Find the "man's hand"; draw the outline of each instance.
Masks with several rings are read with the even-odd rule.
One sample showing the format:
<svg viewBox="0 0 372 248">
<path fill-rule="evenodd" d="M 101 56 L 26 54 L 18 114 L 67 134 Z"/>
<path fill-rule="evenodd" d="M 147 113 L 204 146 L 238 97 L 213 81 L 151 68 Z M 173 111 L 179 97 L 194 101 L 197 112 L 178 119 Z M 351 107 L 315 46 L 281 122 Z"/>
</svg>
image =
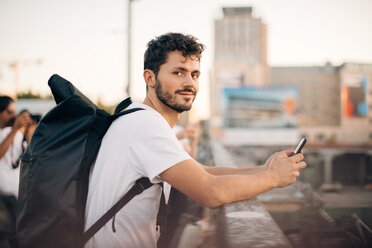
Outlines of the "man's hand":
<svg viewBox="0 0 372 248">
<path fill-rule="evenodd" d="M 304 157 L 302 153 L 292 156 L 293 152 L 288 150 L 289 151 L 284 151 L 275 153 L 267 160 L 266 165 L 268 169 L 271 173 L 273 182 L 275 187 L 284 187 L 294 183 L 299 175 L 300 175 L 299 170 L 306 167 L 306 163 L 307 162 L 303 161 Z"/>
<path fill-rule="evenodd" d="M 29 142 L 30 144 L 30 141 L 35 130 L 37 126 L 37 125 L 36 121 L 35 121 L 31 119 L 31 124 L 26 126 L 25 133 L 24 131 L 24 136 L 28 144 Z"/>
<path fill-rule="evenodd" d="M 11 131 L 3 141 L 1 142 L 0 147 L 0 158 L 2 158 L 6 153 L 13 142 L 16 134 L 19 131 L 23 132 L 27 127 L 31 125 L 32 121 L 32 120 L 27 112 L 23 112 L 16 117 L 12 126 L 12 130 Z"/>
<path fill-rule="evenodd" d="M 28 112 L 23 112 L 17 116 L 13 125 L 13 129 L 18 130 L 22 128 L 22 127 L 26 127 L 31 125 L 32 124 L 32 120 Z"/>
</svg>

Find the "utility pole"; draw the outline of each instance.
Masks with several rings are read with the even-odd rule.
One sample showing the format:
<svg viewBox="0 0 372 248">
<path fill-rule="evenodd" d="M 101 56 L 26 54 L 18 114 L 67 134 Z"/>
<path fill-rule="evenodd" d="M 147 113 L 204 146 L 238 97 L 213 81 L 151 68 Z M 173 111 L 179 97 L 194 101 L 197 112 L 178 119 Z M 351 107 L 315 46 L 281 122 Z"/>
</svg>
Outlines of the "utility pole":
<svg viewBox="0 0 372 248">
<path fill-rule="evenodd" d="M 127 9 L 127 85 L 126 90 L 127 96 L 130 96 L 131 86 L 131 30 L 131 2 L 134 0 L 127 0 L 128 4 Z"/>
<path fill-rule="evenodd" d="M 11 63 L 10 66 L 13 69 L 14 73 L 14 86 L 15 98 L 16 100 L 19 89 L 19 61 L 15 61 Z"/>
</svg>

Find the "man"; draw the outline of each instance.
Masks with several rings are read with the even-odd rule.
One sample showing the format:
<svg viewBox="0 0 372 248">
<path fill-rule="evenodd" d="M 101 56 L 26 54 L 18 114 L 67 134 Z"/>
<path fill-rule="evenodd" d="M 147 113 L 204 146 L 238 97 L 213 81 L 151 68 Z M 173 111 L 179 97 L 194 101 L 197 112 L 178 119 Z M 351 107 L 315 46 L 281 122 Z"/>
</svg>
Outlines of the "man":
<svg viewBox="0 0 372 248">
<path fill-rule="evenodd" d="M 27 112 L 23 112 L 17 116 L 16 113 L 14 100 L 8 96 L 0 96 L 0 193 L 4 195 L 11 195 L 15 197 L 18 197 L 19 174 L 19 168 L 17 163 L 24 150 L 23 147 L 23 141 L 25 140 L 29 142 L 37 123 L 34 123 Z"/>
<path fill-rule="evenodd" d="M 184 129 L 182 126 L 176 124 L 173 128 L 174 133 L 175 133 L 177 138 L 181 143 L 185 150 L 185 151 L 189 153 L 193 159 L 197 159 L 198 148 L 198 144 L 199 136 L 198 138 L 199 132 L 199 127 L 198 123 L 188 123 Z"/>
<path fill-rule="evenodd" d="M 150 41 L 144 57 L 144 69 L 143 76 L 147 86 L 147 94 L 143 103 L 133 103 L 130 108 L 140 107 L 145 109 L 117 119 L 111 126 L 103 139 L 102 144 L 92 171 L 86 208 L 86 230 L 126 193 L 136 180 L 142 177 L 148 177 L 154 185 L 134 198 L 108 223 L 87 243 L 86 247 L 156 247 L 157 240 L 159 235 L 155 226 L 161 193 L 161 187 L 155 184 L 165 181 L 204 206 L 213 208 L 231 202 L 245 200 L 276 187 L 284 187 L 294 182 L 299 174 L 298 170 L 306 166 L 302 154 L 292 156 L 290 151 L 276 153 L 269 158 L 264 165 L 246 169 L 220 168 L 204 166 L 192 159 L 179 143 L 171 128 L 176 124 L 181 113 L 190 109 L 198 91 L 198 81 L 200 73 L 200 58 L 205 46 L 198 43 L 194 37 L 176 33 L 168 33 Z"/>
</svg>

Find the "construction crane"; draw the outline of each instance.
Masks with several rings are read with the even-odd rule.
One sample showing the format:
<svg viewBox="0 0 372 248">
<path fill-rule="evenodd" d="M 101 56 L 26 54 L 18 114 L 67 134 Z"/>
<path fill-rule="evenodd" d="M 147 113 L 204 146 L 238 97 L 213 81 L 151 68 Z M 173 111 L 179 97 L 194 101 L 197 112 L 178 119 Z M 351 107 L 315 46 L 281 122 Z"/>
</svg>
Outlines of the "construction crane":
<svg viewBox="0 0 372 248">
<path fill-rule="evenodd" d="M 14 79 L 14 95 L 15 99 L 17 97 L 17 93 L 19 93 L 20 77 L 20 68 L 24 66 L 35 65 L 42 65 L 43 61 L 40 57 L 39 59 L 27 60 L 14 60 L 10 62 L 4 62 L 2 63 L 8 64 L 13 71 Z"/>
</svg>

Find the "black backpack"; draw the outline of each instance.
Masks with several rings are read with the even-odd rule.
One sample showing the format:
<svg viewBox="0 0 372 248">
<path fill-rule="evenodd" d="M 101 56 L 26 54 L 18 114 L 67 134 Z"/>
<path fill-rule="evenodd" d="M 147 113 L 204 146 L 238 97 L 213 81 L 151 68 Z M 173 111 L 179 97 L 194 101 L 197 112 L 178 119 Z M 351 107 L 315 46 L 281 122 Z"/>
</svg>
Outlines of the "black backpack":
<svg viewBox="0 0 372 248">
<path fill-rule="evenodd" d="M 101 109 L 94 104 L 68 81 L 57 75 L 53 75 L 48 82 L 57 105 L 42 118 L 35 131 L 30 143 L 21 159 L 19 198 L 20 209 L 16 224 L 17 238 L 20 246 L 32 248 L 51 247 L 81 247 L 102 227 L 132 198 L 152 185 L 146 177 L 138 180 L 131 190 L 84 234 L 84 221 L 90 169 L 96 158 L 102 139 L 112 122 L 118 117 L 141 109 L 139 108 L 124 110 L 131 102 L 130 97 L 119 104 L 112 115 Z"/>
</svg>

